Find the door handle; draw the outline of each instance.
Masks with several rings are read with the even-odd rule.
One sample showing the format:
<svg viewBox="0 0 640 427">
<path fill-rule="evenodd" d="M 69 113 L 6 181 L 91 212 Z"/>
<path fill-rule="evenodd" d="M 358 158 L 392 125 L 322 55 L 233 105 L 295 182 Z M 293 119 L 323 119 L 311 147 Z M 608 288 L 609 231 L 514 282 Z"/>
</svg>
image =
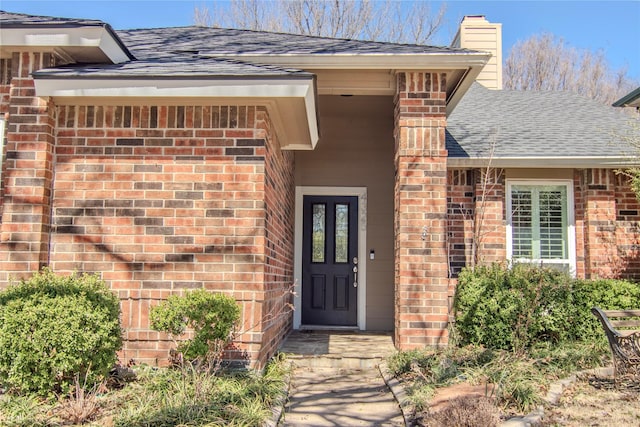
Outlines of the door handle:
<svg viewBox="0 0 640 427">
<path fill-rule="evenodd" d="M 358 286 L 358 280 L 357 278 L 358 268 L 359 267 L 355 266 L 353 268 L 354 277 L 354 281 L 353 286 L 356 287 Z"/>
</svg>

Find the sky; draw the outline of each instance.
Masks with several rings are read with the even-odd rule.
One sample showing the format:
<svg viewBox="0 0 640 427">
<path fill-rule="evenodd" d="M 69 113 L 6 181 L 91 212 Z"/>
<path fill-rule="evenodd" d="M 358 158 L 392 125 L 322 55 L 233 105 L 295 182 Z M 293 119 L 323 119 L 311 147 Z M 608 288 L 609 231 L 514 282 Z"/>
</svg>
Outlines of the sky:
<svg viewBox="0 0 640 427">
<path fill-rule="evenodd" d="M 568 46 L 595 51 L 602 50 L 614 71 L 627 66 L 628 76 L 640 81 L 640 0 L 542 1 L 447 1 L 446 25 L 433 44 L 448 45 L 464 15 L 485 15 L 488 21 L 502 23 L 503 39 L 503 57 L 506 58 L 512 45 L 535 34 L 550 33 L 564 40 Z M 116 29 L 148 28 L 155 27 L 185 26 L 193 24 L 193 12 L 196 7 L 207 6 L 213 10 L 213 2 L 204 0 L 132 0 L 128 1 L 112 0 L 0 0 L 0 10 L 31 14 L 77 18 L 98 19 L 106 22 Z M 432 1 L 432 10 L 437 10 L 441 1 Z"/>
</svg>

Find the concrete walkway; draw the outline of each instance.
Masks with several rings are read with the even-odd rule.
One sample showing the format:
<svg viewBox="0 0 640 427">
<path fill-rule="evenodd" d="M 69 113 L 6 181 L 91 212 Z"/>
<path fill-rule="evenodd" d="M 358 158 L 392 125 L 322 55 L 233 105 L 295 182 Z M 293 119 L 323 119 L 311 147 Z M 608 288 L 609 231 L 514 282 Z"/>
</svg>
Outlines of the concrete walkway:
<svg viewBox="0 0 640 427">
<path fill-rule="evenodd" d="M 288 339 L 282 349 L 294 363 L 289 400 L 281 424 L 285 426 L 404 426 L 404 420 L 398 404 L 382 378 L 377 366 L 386 356 L 394 351 L 391 335 L 385 334 L 377 334 L 315 331 L 309 333 L 294 332 Z"/>
</svg>

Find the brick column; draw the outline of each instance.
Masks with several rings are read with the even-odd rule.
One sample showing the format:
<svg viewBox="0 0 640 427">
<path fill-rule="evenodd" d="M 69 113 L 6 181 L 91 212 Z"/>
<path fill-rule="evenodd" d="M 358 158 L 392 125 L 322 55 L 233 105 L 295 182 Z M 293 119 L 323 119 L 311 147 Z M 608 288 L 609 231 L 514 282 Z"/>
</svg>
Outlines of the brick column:
<svg viewBox="0 0 640 427">
<path fill-rule="evenodd" d="M 36 271 L 48 263 L 48 255 L 53 167 L 53 151 L 55 142 L 53 108 L 50 100 L 37 97 L 31 73 L 38 69 L 53 65 L 53 56 L 47 53 L 19 52 L 12 55 L 9 97 L 7 141 L 3 173 L 4 191 L 0 245 L 0 283 L 6 283 L 8 276 L 21 277 Z"/>
<path fill-rule="evenodd" d="M 445 115 L 446 83 L 444 74 L 424 72 L 402 72 L 397 75 L 397 91 L 395 97 L 395 168 L 396 172 L 395 191 L 395 326 L 396 346 L 401 349 L 443 345 L 447 344 L 448 292 L 448 274 L 446 248 L 446 213 L 447 205 L 445 131 L 446 120 Z"/>
</svg>

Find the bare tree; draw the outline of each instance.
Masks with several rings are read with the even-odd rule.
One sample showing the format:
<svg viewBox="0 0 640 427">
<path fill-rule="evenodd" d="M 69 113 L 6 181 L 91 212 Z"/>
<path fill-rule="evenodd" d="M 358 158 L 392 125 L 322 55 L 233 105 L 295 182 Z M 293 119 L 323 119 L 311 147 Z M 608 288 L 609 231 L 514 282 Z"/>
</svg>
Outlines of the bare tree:
<svg viewBox="0 0 640 427">
<path fill-rule="evenodd" d="M 629 120 L 629 125 L 626 132 L 622 132 L 618 131 L 614 133 L 613 137 L 629 147 L 630 151 L 628 155 L 630 163 L 636 165 L 625 169 L 620 169 L 615 172 L 622 175 L 629 179 L 631 187 L 635 194 L 638 201 L 640 202 L 640 165 L 640 138 L 640 118 L 633 118 Z"/>
<path fill-rule="evenodd" d="M 610 105 L 614 101 L 637 86 L 639 82 L 634 82 L 628 77 L 626 68 L 614 70 L 609 66 L 603 51 L 594 52 L 587 50 L 580 50 L 567 46 L 563 40 L 557 38 L 551 34 L 533 35 L 527 40 L 516 43 L 512 48 L 505 62 L 504 73 L 504 87 L 508 89 L 521 90 L 541 90 L 570 91 Z"/>
<path fill-rule="evenodd" d="M 196 25 L 239 28 L 261 31 L 270 31 L 328 37 L 422 44 L 428 43 L 442 27 L 447 4 L 442 4 L 436 13 L 432 13 L 430 2 L 421 1 L 411 2 L 360 0 L 232 0 L 228 2 L 213 0 L 213 14 L 206 6 L 194 8 L 194 21 Z"/>
</svg>

